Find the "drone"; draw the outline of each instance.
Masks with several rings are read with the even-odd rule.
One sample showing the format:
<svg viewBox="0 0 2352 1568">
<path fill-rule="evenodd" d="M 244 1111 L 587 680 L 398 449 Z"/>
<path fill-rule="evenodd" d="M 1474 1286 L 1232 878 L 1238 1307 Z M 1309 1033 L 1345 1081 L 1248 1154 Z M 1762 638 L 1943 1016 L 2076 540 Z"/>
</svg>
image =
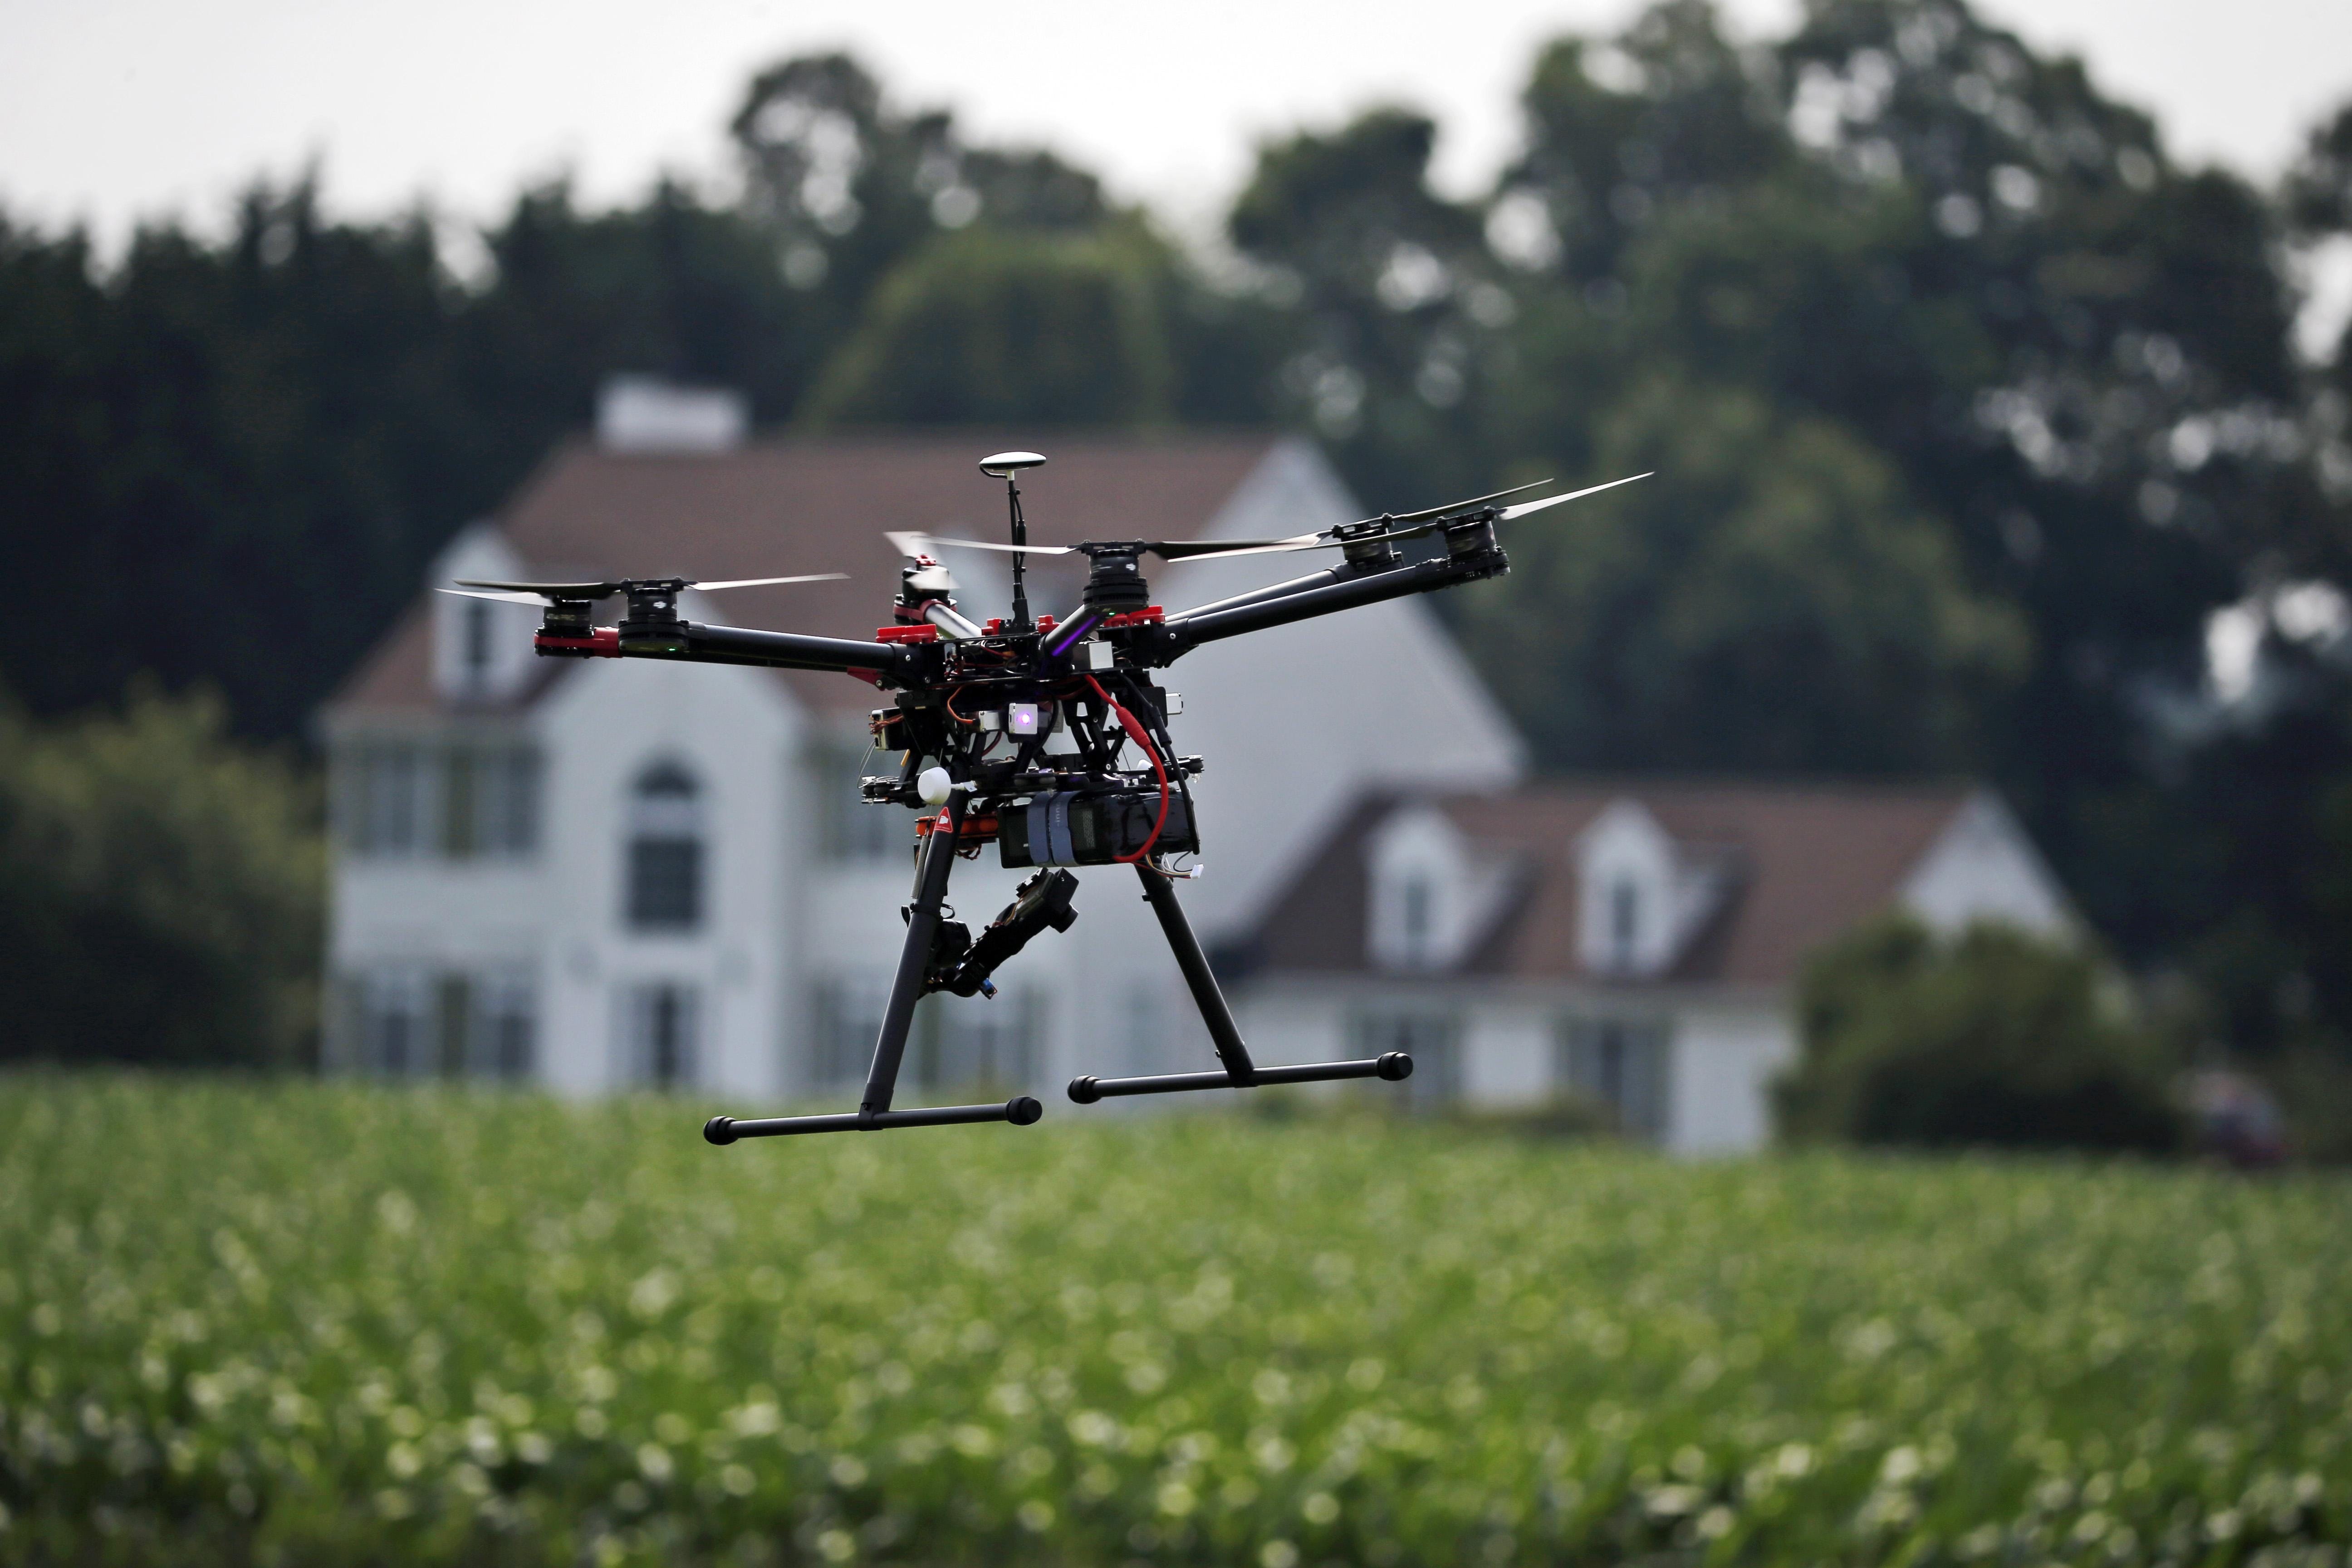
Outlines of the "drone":
<svg viewBox="0 0 2352 1568">
<path fill-rule="evenodd" d="M 1547 480 L 1405 514 L 1387 513 L 1312 533 L 1262 540 L 1101 540 L 1058 547 L 1029 543 L 1018 476 L 1047 461 L 1036 452 L 1010 451 L 982 459 L 981 472 L 1007 485 L 1009 543 L 901 532 L 885 536 L 906 558 L 890 624 L 866 641 L 699 624 L 680 618 L 683 594 L 835 579 L 843 574 L 707 582 L 673 577 L 556 584 L 462 580 L 446 593 L 544 606 L 534 647 L 540 657 L 648 658 L 837 672 L 862 679 L 893 697 L 869 721 L 877 748 L 901 754 L 898 773 L 860 779 L 864 802 L 916 810 L 914 885 L 898 962 L 857 1111 L 763 1119 L 710 1118 L 702 1131 L 713 1145 L 758 1137 L 992 1122 L 1031 1125 L 1043 1115 L 1039 1101 L 1024 1093 L 1002 1103 L 896 1110 L 892 1102 L 916 1005 L 929 993 L 994 996 L 993 973 L 1045 930 L 1066 931 L 1076 919 L 1076 867 L 1132 866 L 1211 1037 L 1218 1069 L 1136 1077 L 1078 1076 L 1066 1088 L 1071 1101 L 1360 1079 L 1402 1081 L 1413 1071 L 1408 1053 L 1289 1066 L 1255 1062 L 1173 888 L 1196 874 L 1201 837 L 1189 785 L 1203 759 L 1178 753 L 1167 724 L 1178 706 L 1152 677 L 1200 646 L 1356 607 L 1501 576 L 1510 569 L 1495 525 L 1651 476 L 1645 474 L 1539 499 L 1510 500 Z M 1341 552 L 1332 566 L 1171 615 L 1152 602 L 1143 563 L 1326 550 Z M 945 914 L 953 863 L 992 844 L 1003 867 L 1030 870 L 1010 902 L 978 935 Z M 942 549 L 1011 554 L 1010 615 L 974 622 L 959 606 Z M 1088 572 L 1079 605 L 1067 616 L 1032 615 L 1024 574 L 1028 557 L 1083 556 Z M 625 606 L 617 626 L 593 625 L 594 606 L 617 595 Z"/>
</svg>

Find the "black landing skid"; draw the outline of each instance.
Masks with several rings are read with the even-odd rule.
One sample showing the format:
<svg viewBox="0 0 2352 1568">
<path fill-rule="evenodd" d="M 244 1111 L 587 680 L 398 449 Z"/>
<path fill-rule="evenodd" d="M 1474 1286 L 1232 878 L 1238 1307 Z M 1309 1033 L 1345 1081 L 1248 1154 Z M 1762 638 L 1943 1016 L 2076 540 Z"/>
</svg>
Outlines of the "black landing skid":
<svg viewBox="0 0 2352 1568">
<path fill-rule="evenodd" d="M 713 1116 L 703 1128 L 708 1142 L 723 1146 L 743 1138 L 1003 1121 L 1024 1126 L 1039 1121 L 1043 1109 L 1035 1098 L 1022 1094 L 1001 1103 L 894 1110 L 892 1100 L 916 1003 L 929 990 L 949 990 L 969 996 L 985 986 L 988 973 L 1047 925 L 1065 931 L 1075 917 L 1068 901 L 1076 879 L 1060 871 L 1024 881 L 1021 893 L 976 942 L 955 940 L 961 928 L 942 933 L 942 911 L 966 804 L 960 791 L 940 812 L 923 845 L 905 939 L 860 1107 L 856 1112 L 751 1120 Z M 1066 1089 L 1072 1101 L 1089 1105 L 1106 1098 L 1359 1079 L 1403 1079 L 1413 1070 L 1411 1057 L 1401 1051 L 1360 1060 L 1268 1067 L 1253 1062 L 1205 956 L 1166 877 L 1139 863 L 1138 876 L 1211 1035 L 1223 1070 L 1113 1079 L 1080 1076 Z"/>
</svg>

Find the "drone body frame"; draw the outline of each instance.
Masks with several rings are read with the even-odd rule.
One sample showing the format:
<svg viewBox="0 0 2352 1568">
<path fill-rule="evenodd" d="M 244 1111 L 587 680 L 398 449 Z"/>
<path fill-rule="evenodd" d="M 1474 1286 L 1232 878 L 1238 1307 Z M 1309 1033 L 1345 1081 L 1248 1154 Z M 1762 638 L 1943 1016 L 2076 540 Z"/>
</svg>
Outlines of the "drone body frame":
<svg viewBox="0 0 2352 1568">
<path fill-rule="evenodd" d="M 1173 889 L 1188 874 L 1165 863 L 1200 848 L 1188 782 L 1202 760 L 1177 754 L 1167 727 L 1173 706 L 1152 675 L 1205 644 L 1368 605 L 1490 579 L 1509 571 L 1494 524 L 1593 490 L 1501 507 L 1507 491 L 1412 514 L 1386 514 L 1315 534 L 1270 541 L 1108 541 L 1067 547 L 1029 545 L 1017 477 L 1045 458 L 1020 451 L 982 459 L 982 471 L 1007 483 L 1011 544 L 890 535 L 907 557 L 892 624 L 866 641 L 701 624 L 681 617 L 683 594 L 796 579 L 700 584 L 678 577 L 575 584 L 468 583 L 448 591 L 546 604 L 535 651 L 552 658 L 633 658 L 841 672 L 895 694 L 871 719 L 877 747 L 902 753 L 899 772 L 860 781 L 866 802 L 918 808 L 914 895 L 902 910 L 908 928 L 857 1111 L 750 1121 L 713 1116 L 703 1131 L 714 1144 L 751 1137 L 1040 1119 L 1041 1106 L 1026 1094 L 995 1104 L 895 1110 L 892 1100 L 916 1004 L 932 991 L 993 995 L 991 973 L 1041 931 L 1072 923 L 1073 866 L 1132 865 L 1211 1037 L 1217 1070 L 1071 1081 L 1072 1100 L 1355 1079 L 1404 1079 L 1413 1068 L 1408 1055 L 1279 1067 L 1255 1063 Z M 1172 615 L 1151 604 L 1142 557 L 1189 558 L 1337 548 L 1338 564 Z M 978 937 L 944 914 L 952 864 L 994 843 L 1005 866 L 1034 868 L 1011 903 Z M 934 545 L 1013 552 L 1012 615 L 977 624 L 961 615 Z M 1028 553 L 1083 553 L 1091 568 L 1079 606 L 1067 616 L 1031 616 L 1022 568 Z M 1399 541 L 1440 535 L 1444 553 L 1407 561 Z M 617 626 L 593 626 L 594 605 L 617 593 L 626 607 Z M 1131 745 L 1146 766 L 1122 765 Z"/>
</svg>

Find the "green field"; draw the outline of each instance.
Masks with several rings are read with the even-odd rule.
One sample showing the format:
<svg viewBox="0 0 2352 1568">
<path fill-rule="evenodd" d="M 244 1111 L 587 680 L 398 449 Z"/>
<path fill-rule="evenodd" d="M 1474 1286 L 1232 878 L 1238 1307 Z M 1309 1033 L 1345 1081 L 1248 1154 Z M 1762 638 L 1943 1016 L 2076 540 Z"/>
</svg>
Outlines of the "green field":
<svg viewBox="0 0 2352 1568">
<path fill-rule="evenodd" d="M 2112 1166 L 1809 1157 L 1697 1166 L 1434 1125 L 1193 1117 L 1121 1124 L 1062 1110 L 1034 1130 L 992 1127 L 706 1147 L 695 1103 L 644 1101 L 575 1110 L 531 1098 L 19 1077 L 0 1086 L 0 1563 L 957 1562 L 1312 1563 L 2343 1562 L 2352 1504 L 2352 1182 Z"/>
</svg>

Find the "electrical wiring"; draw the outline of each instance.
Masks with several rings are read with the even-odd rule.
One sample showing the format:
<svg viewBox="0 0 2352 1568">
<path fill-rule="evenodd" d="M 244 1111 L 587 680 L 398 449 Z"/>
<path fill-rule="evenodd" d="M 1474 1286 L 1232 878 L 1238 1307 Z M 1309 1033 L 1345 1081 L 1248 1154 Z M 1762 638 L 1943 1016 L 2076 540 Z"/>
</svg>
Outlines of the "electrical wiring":
<svg viewBox="0 0 2352 1568">
<path fill-rule="evenodd" d="M 1151 833 L 1136 851 L 1114 858 L 1117 863 L 1145 863 L 1166 825 L 1171 796 L 1168 774 L 1158 746 L 1140 723 L 1097 683 L 1090 674 L 1082 678 L 1099 700 L 1118 719 L 1121 726 L 1150 759 L 1160 786 L 1160 807 Z"/>
</svg>

